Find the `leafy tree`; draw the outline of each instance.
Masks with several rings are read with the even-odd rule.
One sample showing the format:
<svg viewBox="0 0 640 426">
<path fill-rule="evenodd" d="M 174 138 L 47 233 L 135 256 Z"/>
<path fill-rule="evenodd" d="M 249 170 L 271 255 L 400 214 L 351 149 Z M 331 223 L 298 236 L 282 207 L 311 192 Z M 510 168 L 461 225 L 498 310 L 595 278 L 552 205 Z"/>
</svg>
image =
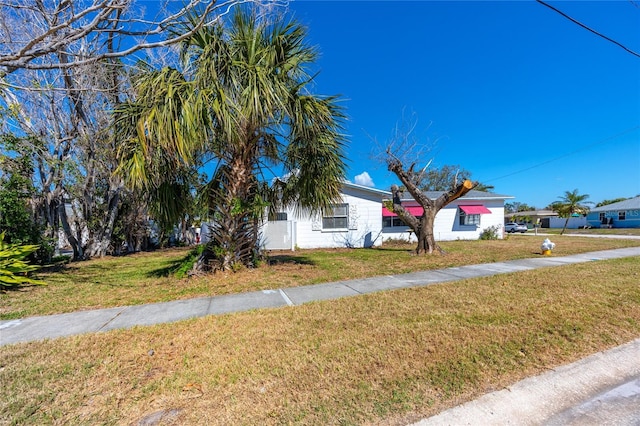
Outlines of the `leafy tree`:
<svg viewBox="0 0 640 426">
<path fill-rule="evenodd" d="M 30 177 L 33 173 L 30 159 L 27 155 L 12 158 L 4 154 L 0 154 L 0 169 L 2 173 L 0 177 L 0 229 L 4 232 L 7 243 L 26 244 L 33 242 L 34 235 L 37 231 L 33 219 L 33 215 L 29 206 L 29 201 L 34 191 Z M 3 137 L 4 141 L 10 137 Z"/>
<path fill-rule="evenodd" d="M 157 191 L 172 196 L 175 203 L 164 206 L 168 218 L 182 210 L 187 191 L 178 196 L 178 187 L 162 187 L 175 182 L 185 169 L 211 158 L 217 163 L 211 179 L 200 193 L 213 221 L 212 240 L 198 265 L 208 264 L 211 268 L 228 269 L 254 265 L 258 252 L 259 223 L 266 206 L 276 210 L 278 205 L 295 205 L 315 212 L 328 207 L 337 200 L 344 177 L 342 121 L 343 115 L 335 97 L 322 97 L 309 93 L 313 78 L 306 70 L 317 58 L 317 52 L 305 42 L 306 32 L 302 26 L 279 19 L 272 20 L 249 9 L 237 10 L 230 21 L 198 29 L 184 41 L 184 71 L 168 68 L 148 73 L 137 81 L 137 100 L 120 108 L 117 127 L 127 147 L 122 153 L 122 168 L 133 182 L 145 188 L 153 198 Z M 270 182 L 268 175 L 275 166 L 288 178 Z M 191 32 L 194 26 L 187 26 L 185 33 Z"/>
<path fill-rule="evenodd" d="M 111 135 L 111 112 L 126 96 L 127 81 L 120 58 L 142 50 L 146 51 L 180 43 L 189 35 L 227 14 L 240 0 L 216 2 L 197 0 L 188 2 L 181 6 L 166 0 L 156 2 L 152 17 L 145 15 L 142 4 L 133 0 L 91 0 L 43 2 L 36 0 L 7 0 L 0 5 L 0 132 L 19 135 L 22 142 L 17 152 L 27 151 L 32 155 L 35 172 L 31 177 L 39 192 L 29 200 L 37 221 L 45 224 L 46 239 L 57 241 L 60 225 L 74 252 L 74 260 L 105 255 L 110 246 L 121 199 L 126 193 L 122 179 L 114 173 L 117 163 L 115 158 L 117 142 Z M 187 16 L 195 18 L 190 32 L 175 33 L 169 29 L 181 24 Z"/>
<path fill-rule="evenodd" d="M 419 186 L 422 191 L 448 191 L 456 186 L 456 183 L 471 179 L 471 173 L 458 165 L 445 165 L 439 168 L 434 168 L 428 167 L 420 172 L 415 173 Z M 489 192 L 494 190 L 494 186 L 479 183 L 473 188 L 476 190 Z"/>
<path fill-rule="evenodd" d="M 595 207 L 600 207 L 611 204 L 626 200 L 629 198 L 622 197 L 620 198 L 610 199 L 604 200 L 596 204 Z"/>
<path fill-rule="evenodd" d="M 560 217 L 565 217 L 566 219 L 564 226 L 561 232 L 561 236 L 565 231 L 570 217 L 574 214 L 586 214 L 590 210 L 588 205 L 593 203 L 585 200 L 589 199 L 589 194 L 579 194 L 577 188 L 572 191 L 565 191 L 564 196 L 559 197 L 560 201 L 553 202 L 551 206 L 553 211 L 556 211 Z"/>
<path fill-rule="evenodd" d="M 33 165 L 31 157 L 28 152 L 17 153 L 12 156 L 0 152 L 0 232 L 4 232 L 6 244 L 33 245 L 40 247 L 31 256 L 40 263 L 50 260 L 53 250 L 52 245 L 44 238 L 43 227 L 34 211 L 32 203 L 33 198 L 37 196 L 37 192 L 32 183 Z M 3 152 L 9 152 L 14 148 L 19 139 L 11 135 L 5 135 L 0 138 L 0 146 Z"/>
<path fill-rule="evenodd" d="M 536 206 L 531 206 L 525 203 L 517 202 L 511 203 L 505 203 L 505 212 L 510 214 L 510 221 L 515 222 L 530 222 L 532 218 L 528 215 L 523 215 L 518 213 L 523 212 L 536 210 Z"/>
<path fill-rule="evenodd" d="M 510 213 L 515 213 L 525 211 L 529 211 L 536 210 L 536 206 L 531 206 L 525 203 L 518 202 L 515 202 L 511 203 L 505 203 L 505 212 Z"/>
<path fill-rule="evenodd" d="M 150 248 L 150 241 L 151 229 L 149 225 L 149 204 L 144 194 L 140 191 L 123 191 L 119 206 L 111 240 L 110 252 L 117 255 L 145 250 Z"/>
</svg>

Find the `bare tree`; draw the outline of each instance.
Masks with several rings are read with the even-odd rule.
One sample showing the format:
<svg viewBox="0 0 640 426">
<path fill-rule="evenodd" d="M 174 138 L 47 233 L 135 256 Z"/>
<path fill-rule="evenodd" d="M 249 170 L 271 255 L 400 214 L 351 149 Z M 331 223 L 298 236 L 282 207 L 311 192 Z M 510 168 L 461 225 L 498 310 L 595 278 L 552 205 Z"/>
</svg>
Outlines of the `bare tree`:
<svg viewBox="0 0 640 426">
<path fill-rule="evenodd" d="M 46 69 L 65 69 L 99 62 L 104 60 L 121 58 L 139 51 L 177 44 L 188 38 L 201 28 L 213 23 L 239 3 L 258 2 L 258 0 L 223 0 L 218 2 L 207 0 L 189 0 L 176 7 L 180 2 L 161 0 L 151 2 L 154 10 L 147 10 L 134 0 L 0 0 L 0 78 L 19 69 L 41 70 Z M 195 15 L 197 24 L 186 31 L 176 31 L 177 28 L 185 29 L 182 24 Z M 264 0 L 260 2 L 272 6 L 286 5 L 286 1 L 274 0 Z M 104 48 L 116 38 L 120 41 L 109 49 Z M 61 53 L 65 56 L 65 60 L 60 60 Z"/>
<path fill-rule="evenodd" d="M 74 258 L 85 258 L 104 255 L 109 247 L 118 212 L 119 203 L 125 189 L 122 179 L 115 173 L 118 144 L 112 131 L 112 111 L 127 98 L 128 85 L 125 56 L 142 51 L 153 55 L 160 47 L 174 45 L 181 42 L 203 27 L 214 23 L 235 5 L 248 2 L 274 6 L 285 3 L 267 0 L 229 0 L 219 1 L 190 0 L 184 3 L 164 0 L 151 3 L 154 10 L 144 11 L 144 3 L 133 0 L 0 0 L 0 131 L 20 138 L 34 154 L 34 182 L 41 196 L 35 201 L 49 228 L 49 237 L 56 239 L 59 223 L 74 251 Z"/>
<path fill-rule="evenodd" d="M 441 209 L 455 200 L 463 196 L 478 184 L 466 179 L 459 183 L 457 177 L 453 180 L 450 188 L 434 199 L 427 196 L 420 186 L 424 174 L 431 163 L 430 160 L 420 171 L 416 170 L 416 163 L 413 159 L 421 158 L 428 150 L 428 146 L 417 142 L 413 137 L 415 126 L 415 120 L 396 129 L 395 135 L 385 149 L 385 159 L 388 170 L 394 173 L 401 182 L 403 186 L 420 205 L 424 210 L 420 217 L 413 216 L 402 204 L 403 191 L 396 185 L 391 186 L 392 200 L 386 203 L 386 207 L 393 211 L 404 223 L 412 229 L 418 240 L 418 244 L 415 250 L 416 254 L 431 254 L 436 250 L 443 254 L 444 252 L 436 242 L 433 229 L 436 215 Z"/>
<path fill-rule="evenodd" d="M 35 169 L 34 184 L 39 190 L 40 196 L 34 201 L 40 214 L 48 225 L 48 237 L 56 239 L 58 224 L 61 224 L 67 239 L 73 248 L 75 259 L 104 255 L 108 247 L 116 217 L 119 198 L 124 188 L 122 180 L 114 173 L 116 165 L 116 145 L 111 130 L 111 115 L 109 111 L 119 102 L 121 78 L 111 72 L 117 68 L 89 64 L 65 70 L 23 70 L 10 76 L 21 85 L 33 87 L 33 90 L 15 90 L 6 86 L 0 87 L 0 106 L 4 105 L 0 130 L 4 133 L 19 136 L 25 152 L 32 152 Z M 97 90 L 78 90 L 81 88 L 94 88 Z"/>
</svg>

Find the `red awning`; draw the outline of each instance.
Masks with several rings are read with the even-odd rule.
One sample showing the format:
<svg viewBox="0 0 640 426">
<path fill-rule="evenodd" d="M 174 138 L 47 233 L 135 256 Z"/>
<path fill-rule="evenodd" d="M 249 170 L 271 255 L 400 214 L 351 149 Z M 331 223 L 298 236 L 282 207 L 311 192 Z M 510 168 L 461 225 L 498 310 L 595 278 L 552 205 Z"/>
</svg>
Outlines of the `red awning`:
<svg viewBox="0 0 640 426">
<path fill-rule="evenodd" d="M 423 208 L 419 206 L 403 206 L 405 209 L 407 211 L 414 216 L 418 217 L 422 216 L 423 212 Z M 392 212 L 385 207 L 383 207 L 382 212 L 382 216 L 385 217 L 393 217 L 397 216 L 397 214 Z"/>
<path fill-rule="evenodd" d="M 491 214 L 491 211 L 484 206 L 482 205 L 467 205 L 465 206 L 459 206 L 461 210 L 465 212 L 467 214 Z"/>
</svg>

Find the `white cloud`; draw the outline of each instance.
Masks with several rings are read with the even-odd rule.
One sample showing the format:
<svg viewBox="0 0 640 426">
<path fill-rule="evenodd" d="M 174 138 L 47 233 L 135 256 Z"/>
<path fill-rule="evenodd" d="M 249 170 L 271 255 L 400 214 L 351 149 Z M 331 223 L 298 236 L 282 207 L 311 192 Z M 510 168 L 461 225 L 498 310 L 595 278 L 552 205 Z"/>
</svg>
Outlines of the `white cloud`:
<svg viewBox="0 0 640 426">
<path fill-rule="evenodd" d="M 355 177 L 355 183 L 364 186 L 370 187 L 374 187 L 375 185 L 372 179 L 366 171 L 356 176 Z"/>
</svg>

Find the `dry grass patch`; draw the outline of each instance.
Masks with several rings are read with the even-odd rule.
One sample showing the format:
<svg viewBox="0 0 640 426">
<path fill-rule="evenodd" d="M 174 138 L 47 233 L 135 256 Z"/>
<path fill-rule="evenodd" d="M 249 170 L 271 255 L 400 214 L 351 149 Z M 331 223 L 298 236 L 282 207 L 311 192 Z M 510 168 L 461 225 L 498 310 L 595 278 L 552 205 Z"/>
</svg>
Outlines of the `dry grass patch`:
<svg viewBox="0 0 640 426">
<path fill-rule="evenodd" d="M 222 424 L 404 424 L 524 378 L 640 336 L 640 257 L 523 272 L 277 309 L 203 318 L 173 324 L 110 332 L 0 348 L 0 382 L 5 396 L 0 400 L 0 424 L 133 424 L 153 413 L 167 413 L 167 424 L 209 425 Z"/>
<path fill-rule="evenodd" d="M 170 250 L 153 253 L 142 253 L 125 257 L 107 258 L 71 264 L 60 271 L 40 275 L 50 285 L 32 287 L 0 294 L 0 320 L 108 307 L 168 301 L 187 298 L 291 287 L 319 283 L 442 268 L 539 256 L 542 237 L 516 235 L 505 240 L 489 241 L 453 241 L 441 243 L 448 255 L 416 256 L 410 254 L 415 245 L 398 245 L 372 249 L 339 249 L 305 250 L 294 252 L 272 252 L 267 263 L 258 268 L 234 273 L 221 273 L 204 277 L 176 279 L 170 273 L 188 253 L 187 249 Z M 558 236 L 552 238 L 557 244 L 554 255 L 558 256 L 593 251 L 640 245 L 640 240 L 616 240 Z"/>
</svg>

